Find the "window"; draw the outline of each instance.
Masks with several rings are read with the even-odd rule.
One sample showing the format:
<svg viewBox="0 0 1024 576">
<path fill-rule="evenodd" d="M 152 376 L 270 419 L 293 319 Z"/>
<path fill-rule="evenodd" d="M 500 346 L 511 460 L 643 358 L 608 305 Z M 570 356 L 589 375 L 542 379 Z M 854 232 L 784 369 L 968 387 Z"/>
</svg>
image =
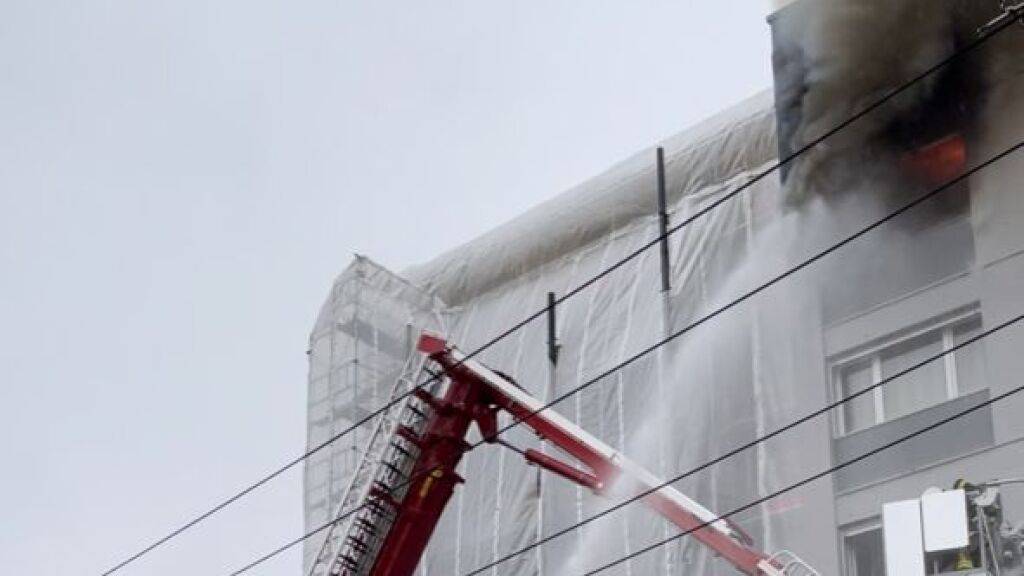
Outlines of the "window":
<svg viewBox="0 0 1024 576">
<path fill-rule="evenodd" d="M 856 528 L 844 529 L 842 533 L 842 549 L 844 576 L 886 576 L 884 550 L 884 541 L 882 528 L 876 521 L 867 525 L 862 525 Z"/>
<path fill-rule="evenodd" d="M 837 433 L 844 435 L 899 418 L 940 403 L 960 397 L 985 388 L 982 344 L 972 344 L 944 357 L 915 368 L 921 362 L 963 343 L 982 331 L 981 316 L 975 311 L 939 324 L 926 327 L 910 334 L 891 339 L 865 352 L 847 357 L 833 364 L 832 371 L 836 398 L 849 398 L 879 382 L 909 369 L 913 370 L 884 385 L 844 403 L 837 412 Z"/>
</svg>

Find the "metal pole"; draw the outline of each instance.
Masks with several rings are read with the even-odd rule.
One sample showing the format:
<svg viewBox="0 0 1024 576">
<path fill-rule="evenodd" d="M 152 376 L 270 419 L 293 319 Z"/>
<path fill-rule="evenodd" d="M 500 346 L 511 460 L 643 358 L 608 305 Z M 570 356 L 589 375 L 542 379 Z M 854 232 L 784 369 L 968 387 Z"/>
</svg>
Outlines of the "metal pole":
<svg viewBox="0 0 1024 576">
<path fill-rule="evenodd" d="M 552 366 L 557 365 L 559 347 L 557 340 L 557 331 L 556 308 L 557 300 L 554 292 L 548 292 L 547 299 L 547 320 L 548 336 L 547 341 L 548 353 L 548 357 Z"/>
<path fill-rule="evenodd" d="M 671 288 L 670 279 L 670 258 L 668 234 L 669 224 L 664 157 L 664 151 L 663 147 L 657 147 L 657 194 L 659 223 L 661 270 L 661 292 L 669 292 Z"/>
<path fill-rule="evenodd" d="M 668 234 L 669 220 L 664 157 L 664 148 L 658 147 L 656 151 L 657 194 L 659 225 L 660 277 L 662 334 L 666 337 L 671 333 L 671 265 Z M 664 400 L 667 374 L 664 346 L 658 349 L 656 358 L 657 368 L 657 391 L 660 401 Z M 663 475 L 668 475 L 665 439 L 663 433 L 658 440 L 658 472 Z M 664 574 L 668 576 L 674 573 L 671 547 L 667 545 L 664 549 Z M 663 522 L 663 537 L 667 539 L 671 534 L 671 527 L 668 522 Z"/>
</svg>

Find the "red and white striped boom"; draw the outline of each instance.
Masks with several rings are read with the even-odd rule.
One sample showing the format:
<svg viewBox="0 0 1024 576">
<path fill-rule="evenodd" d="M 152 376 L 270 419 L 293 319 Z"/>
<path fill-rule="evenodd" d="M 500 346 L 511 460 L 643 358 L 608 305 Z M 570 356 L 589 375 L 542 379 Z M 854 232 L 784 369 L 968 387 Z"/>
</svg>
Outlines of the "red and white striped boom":
<svg viewBox="0 0 1024 576">
<path fill-rule="evenodd" d="M 441 398 L 417 390 L 417 397 L 430 407 L 432 413 L 423 432 L 412 437 L 408 431 L 399 431 L 403 438 L 417 447 L 420 452 L 411 474 L 409 487 L 401 501 L 394 501 L 395 515 L 368 574 L 375 576 L 411 576 L 456 485 L 464 481 L 454 472 L 461 458 L 471 448 L 464 438 L 475 421 L 485 441 L 496 442 L 498 437 L 497 413 L 503 410 L 578 461 L 585 469 L 563 462 L 536 450 L 527 450 L 524 455 L 529 462 L 601 494 L 614 486 L 616 493 L 629 497 L 644 494 L 640 501 L 711 549 L 743 574 L 751 576 L 786 576 L 816 573 L 790 553 L 770 556 L 754 548 L 749 538 L 733 525 L 690 498 L 548 407 L 508 379 L 451 346 L 439 336 L 424 332 L 417 347 L 439 365 L 448 379 L 448 385 Z"/>
</svg>

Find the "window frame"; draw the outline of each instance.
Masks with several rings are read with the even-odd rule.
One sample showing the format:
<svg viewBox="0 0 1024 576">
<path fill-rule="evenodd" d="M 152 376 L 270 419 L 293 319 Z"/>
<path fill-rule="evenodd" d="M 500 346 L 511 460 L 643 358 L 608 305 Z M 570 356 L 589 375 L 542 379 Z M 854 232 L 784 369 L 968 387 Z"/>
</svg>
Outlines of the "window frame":
<svg viewBox="0 0 1024 576">
<path fill-rule="evenodd" d="M 851 566 L 852 558 L 849 541 L 853 537 L 859 536 L 869 532 L 878 531 L 883 533 L 883 555 L 884 553 L 884 534 L 882 521 L 881 517 L 876 516 L 868 519 L 839 527 L 838 532 L 840 556 L 841 572 L 843 576 L 858 576 L 850 570 L 857 568 Z"/>
<path fill-rule="evenodd" d="M 982 321 L 981 311 L 976 306 L 962 312 L 923 324 L 911 330 L 884 337 L 871 345 L 858 349 L 854 352 L 838 355 L 831 360 L 828 367 L 831 393 L 836 402 L 847 398 L 844 394 L 844 382 L 842 378 L 842 370 L 851 364 L 871 362 L 871 387 L 882 381 L 882 359 L 885 352 L 911 340 L 941 330 L 941 341 L 943 353 L 955 347 L 955 334 L 958 327 L 971 322 Z M 884 386 L 879 386 L 870 391 L 874 413 L 873 423 L 858 429 L 848 430 L 846 424 L 846 415 L 841 405 L 836 408 L 833 417 L 835 438 L 844 437 L 896 420 L 898 418 L 887 418 L 884 394 Z M 962 397 L 956 362 L 956 353 L 942 356 L 946 395 L 943 402 L 953 400 Z M 926 409 L 931 406 L 923 406 L 910 414 Z"/>
</svg>

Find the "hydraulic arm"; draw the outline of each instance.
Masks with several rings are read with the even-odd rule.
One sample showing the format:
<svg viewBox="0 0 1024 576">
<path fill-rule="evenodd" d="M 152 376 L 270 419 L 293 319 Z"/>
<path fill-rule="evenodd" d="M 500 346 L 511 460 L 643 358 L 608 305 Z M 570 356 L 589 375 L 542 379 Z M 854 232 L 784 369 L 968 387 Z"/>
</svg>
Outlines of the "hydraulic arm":
<svg viewBox="0 0 1024 576">
<path fill-rule="evenodd" d="M 397 495 L 383 486 L 369 492 L 370 504 L 388 521 L 383 533 L 375 534 L 372 520 L 363 532 L 374 535 L 373 549 L 358 560 L 335 563 L 345 569 L 331 572 L 338 574 L 385 576 L 411 576 L 414 571 L 456 485 L 464 481 L 455 471 L 463 455 L 471 448 L 465 439 L 472 423 L 477 425 L 485 441 L 498 441 L 498 411 L 504 411 L 579 462 L 581 468 L 534 449 L 525 451 L 527 461 L 600 494 L 613 490 L 628 497 L 644 494 L 640 501 L 708 547 L 743 574 L 754 576 L 789 576 L 818 574 L 789 552 L 769 556 L 753 547 L 753 543 L 741 530 L 682 493 L 559 414 L 551 410 L 512 381 L 452 347 L 441 338 L 425 332 L 417 347 L 442 369 L 447 381 L 437 396 L 420 389 L 414 393 L 425 409 L 424 425 L 415 430 L 405 425 L 395 431 L 406 451 L 415 454 L 404 485 Z"/>
</svg>

